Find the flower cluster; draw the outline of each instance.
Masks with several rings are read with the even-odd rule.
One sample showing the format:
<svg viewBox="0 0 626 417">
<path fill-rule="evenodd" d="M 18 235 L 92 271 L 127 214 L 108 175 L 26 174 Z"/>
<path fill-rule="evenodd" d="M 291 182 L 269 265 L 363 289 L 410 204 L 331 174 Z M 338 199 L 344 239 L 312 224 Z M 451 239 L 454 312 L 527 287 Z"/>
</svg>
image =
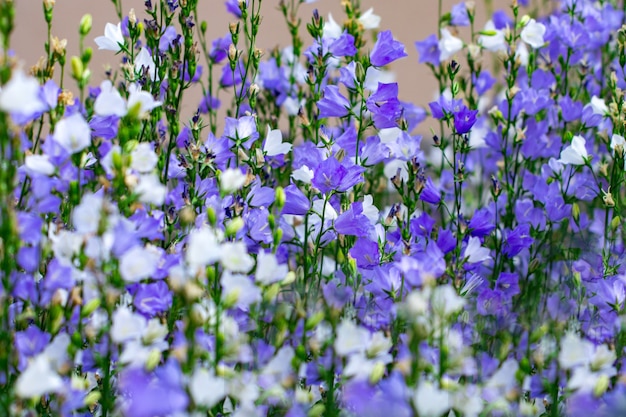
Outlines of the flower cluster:
<svg viewBox="0 0 626 417">
<path fill-rule="evenodd" d="M 623 371 L 626 342 L 626 236 L 623 223 L 626 215 L 626 13 L 618 0 L 513 1 L 507 9 L 491 11 L 485 25 L 476 18 L 475 1 L 462 1 L 440 16 L 433 35 L 415 43 L 421 63 L 429 67 L 438 83 L 437 94 L 426 109 L 402 100 L 389 65 L 407 56 L 406 48 L 382 24 L 373 9 L 361 10 L 359 0 L 343 0 L 344 15 L 337 21 L 305 6 L 315 0 L 279 1 L 290 36 L 290 46 L 263 51 L 256 36 L 262 28 L 262 0 L 226 0 L 232 19 L 221 39 L 206 40 L 207 25 L 197 13 L 199 0 L 146 0 L 142 11 L 124 13 L 120 0 L 112 0 L 120 22 L 106 24 L 103 36 L 93 37 L 89 14 L 79 22 L 79 55 L 66 58 L 66 42 L 52 36 L 55 1 L 42 0 L 49 37 L 45 56 L 28 73 L 10 49 L 14 2 L 0 0 L 0 324 L 0 414 L 9 416 L 282 416 L 286 417 L 393 416 L 613 416 L 626 414 L 626 378 Z M 94 85 L 89 67 L 93 52 L 91 44 L 120 63 Z M 189 121 L 182 111 L 191 88 L 204 92 Z M 438 128 L 425 138 L 418 134 L 427 118 Z M 311 15 L 303 31 L 301 13 Z"/>
</svg>

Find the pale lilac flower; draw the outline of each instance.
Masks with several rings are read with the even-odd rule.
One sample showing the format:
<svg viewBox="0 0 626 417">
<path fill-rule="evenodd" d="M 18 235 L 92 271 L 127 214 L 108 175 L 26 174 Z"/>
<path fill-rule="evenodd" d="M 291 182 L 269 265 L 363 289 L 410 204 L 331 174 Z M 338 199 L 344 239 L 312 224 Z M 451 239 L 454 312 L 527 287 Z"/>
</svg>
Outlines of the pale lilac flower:
<svg viewBox="0 0 626 417">
<path fill-rule="evenodd" d="M 160 256 L 156 251 L 140 246 L 135 246 L 129 250 L 120 258 L 119 267 L 119 271 L 123 279 L 128 282 L 138 282 L 144 279 L 150 278 L 156 272 L 158 263 Z"/>
<path fill-rule="evenodd" d="M 122 117 L 126 115 L 126 103 L 119 92 L 112 84 L 110 80 L 104 80 L 100 86 L 100 93 L 94 103 L 94 111 L 97 115 L 104 116 L 113 116 Z"/>
<path fill-rule="evenodd" d="M 186 262 L 193 268 L 203 267 L 216 262 L 220 259 L 221 249 L 218 238 L 213 230 L 208 227 L 202 227 L 204 228 L 194 230 L 190 233 L 187 244 L 187 249 L 185 255 Z"/>
<path fill-rule="evenodd" d="M 452 35 L 448 28 L 442 28 L 440 32 L 441 36 L 439 41 L 440 59 L 442 61 L 447 60 L 463 49 L 463 41 L 460 39 Z"/>
<path fill-rule="evenodd" d="M 478 41 L 481 46 L 486 49 L 492 52 L 506 51 L 507 47 L 504 32 L 505 31 L 496 29 L 493 21 L 489 20 L 486 24 L 484 29 L 485 35 L 481 35 Z"/>
<path fill-rule="evenodd" d="M 570 332 L 565 335 L 561 341 L 561 348 L 558 357 L 559 364 L 562 369 L 568 370 L 580 365 L 586 365 L 590 363 L 594 348 L 593 344 L 589 341 L 582 339 L 574 333 Z"/>
<path fill-rule="evenodd" d="M 309 168 L 308 166 L 304 165 L 299 168 L 293 171 L 291 175 L 292 178 L 297 181 L 300 181 L 306 184 L 310 184 L 314 176 L 314 171 Z"/>
<path fill-rule="evenodd" d="M 63 148 L 71 154 L 73 154 L 81 151 L 91 144 L 91 128 L 84 118 L 80 113 L 75 113 L 72 115 L 62 119 L 56 124 L 53 137 L 56 142 L 60 144 Z"/>
<path fill-rule="evenodd" d="M 125 306 L 119 306 L 112 316 L 112 324 L 110 332 L 111 339 L 116 343 L 125 343 L 131 341 L 139 341 L 147 326 L 147 320 L 142 315 L 135 313 Z"/>
<path fill-rule="evenodd" d="M 519 42 L 516 49 L 515 56 L 516 60 L 520 63 L 522 67 L 527 67 L 528 65 L 529 57 L 530 55 L 527 47 L 525 43 L 521 42 Z"/>
<path fill-rule="evenodd" d="M 357 325 L 351 320 L 344 319 L 337 327 L 337 336 L 334 343 L 335 353 L 340 356 L 346 356 L 355 353 L 364 353 L 368 347 L 371 336 L 368 330 Z"/>
<path fill-rule="evenodd" d="M 288 267 L 284 264 L 279 264 L 274 253 L 261 251 L 257 254 L 257 264 L 255 277 L 256 281 L 264 285 L 269 285 L 275 282 L 283 281 L 288 272 Z"/>
<path fill-rule="evenodd" d="M 264 153 L 268 156 L 274 156 L 286 154 L 291 150 L 292 146 L 291 144 L 286 142 L 282 142 L 282 134 L 280 129 L 270 129 L 269 124 L 267 127 L 267 134 L 265 142 L 263 148 Z"/>
<path fill-rule="evenodd" d="M 373 13 L 373 8 L 369 8 L 369 9 L 362 13 L 360 17 L 358 18 L 358 22 L 362 25 L 364 30 L 376 29 L 380 26 L 381 17 Z"/>
<path fill-rule="evenodd" d="M 56 168 L 50 161 L 48 155 L 28 155 L 25 157 L 25 161 L 24 165 L 28 173 L 33 174 L 33 173 L 45 175 L 50 176 L 54 174 Z"/>
<path fill-rule="evenodd" d="M 96 233 L 98 230 L 103 207 L 103 201 L 102 196 L 95 194 L 85 194 L 82 198 L 81 203 L 75 207 L 72 213 L 72 222 L 77 232 L 83 234 L 89 234 Z"/>
<path fill-rule="evenodd" d="M 626 141 L 624 137 L 620 135 L 616 134 L 613 134 L 611 139 L 610 146 L 610 147 L 615 153 L 617 157 L 618 149 L 620 154 L 619 156 L 623 155 L 626 148 Z"/>
<path fill-rule="evenodd" d="M 465 299 L 459 296 L 454 288 L 449 285 L 441 285 L 443 286 L 438 286 L 432 291 L 431 302 L 432 310 L 441 317 L 445 318 L 460 311 L 465 306 Z"/>
<path fill-rule="evenodd" d="M 151 144 L 143 142 L 137 145 L 131 153 L 131 168 L 141 173 L 148 173 L 153 171 L 156 167 L 158 161 L 158 157 L 154 151 Z"/>
<path fill-rule="evenodd" d="M 329 39 L 336 39 L 340 37 L 343 32 L 342 27 L 333 19 L 332 14 L 329 13 L 328 18 L 324 23 L 323 30 L 323 37 Z"/>
<path fill-rule="evenodd" d="M 39 83 L 34 77 L 28 76 L 20 69 L 14 71 L 11 78 L 8 82 L 0 91 L 0 110 L 10 113 L 14 113 L 25 116 L 31 116 L 47 109 L 47 105 L 41 98 L 41 89 Z"/>
<path fill-rule="evenodd" d="M 243 187 L 246 182 L 246 176 L 240 169 L 236 168 L 227 168 L 220 176 L 220 188 L 222 192 L 227 194 L 232 193 L 238 190 Z"/>
<path fill-rule="evenodd" d="M 235 274 L 226 271 L 222 276 L 220 281 L 222 286 L 222 296 L 227 305 L 235 305 L 241 308 L 247 309 L 252 304 L 261 301 L 261 289 L 255 285 L 247 275 Z"/>
<path fill-rule="evenodd" d="M 220 262 L 224 268 L 232 272 L 237 272 L 246 273 L 250 271 L 254 265 L 254 259 L 247 253 L 247 249 L 245 243 L 241 241 L 237 242 L 226 242 L 222 245 L 220 257 Z"/>
<path fill-rule="evenodd" d="M 420 383 L 413 397 L 413 403 L 420 416 L 429 417 L 439 417 L 449 410 L 452 404 L 452 398 L 448 393 L 435 387 L 432 383 L 425 381 Z"/>
<path fill-rule="evenodd" d="M 226 382 L 223 378 L 215 376 L 213 372 L 203 368 L 199 368 L 194 371 L 189 383 L 189 390 L 193 399 L 195 404 L 206 407 L 210 409 L 217 404 L 228 395 L 228 390 Z"/>
<path fill-rule="evenodd" d="M 564 164 L 581 165 L 585 164 L 589 157 L 585 146 L 586 142 L 585 138 L 578 135 L 573 137 L 571 145 L 566 147 L 561 153 L 559 161 Z"/>
<path fill-rule="evenodd" d="M 129 88 L 128 107 L 128 111 L 132 113 L 136 112 L 140 118 L 146 117 L 151 110 L 162 105 L 162 102 L 155 100 L 153 96 L 147 91 L 142 90 L 137 84 L 131 84 Z"/>
<path fill-rule="evenodd" d="M 480 238 L 471 236 L 469 240 L 464 252 L 464 256 L 467 260 L 468 263 L 480 263 L 485 261 L 491 259 L 490 253 L 489 249 L 481 246 Z"/>
<path fill-rule="evenodd" d="M 163 204 L 167 195 L 167 187 L 161 183 L 161 182 L 157 174 L 146 174 L 140 176 L 138 183 L 134 189 L 134 190 L 139 196 L 139 200 L 143 203 L 159 206 Z"/>
<path fill-rule="evenodd" d="M 15 385 L 15 393 L 18 397 L 26 399 L 38 398 L 43 395 L 60 392 L 65 385 L 61 377 L 53 370 L 49 361 L 45 354 L 42 353 L 32 359 L 25 371 L 20 374 Z"/>
<path fill-rule="evenodd" d="M 590 106 L 593 111 L 594 114 L 605 116 L 609 111 L 608 107 L 605 102 L 605 101 L 597 96 L 593 95 L 590 101 L 585 107 Z"/>
<path fill-rule="evenodd" d="M 125 43 L 121 28 L 121 24 L 119 23 L 115 25 L 111 23 L 107 23 L 105 26 L 104 36 L 102 36 L 95 38 L 95 41 L 98 46 L 100 50 L 109 50 L 117 53 L 121 51 L 124 44 Z"/>
<path fill-rule="evenodd" d="M 158 76 L 156 70 L 157 70 L 156 65 L 150 53 L 146 47 L 142 47 L 142 48 L 135 58 L 134 67 L 136 72 L 142 72 L 144 68 L 147 69 L 148 75 L 151 81 L 158 81 Z"/>
<path fill-rule="evenodd" d="M 521 39 L 535 49 L 541 48 L 545 44 L 544 37 L 546 30 L 545 25 L 539 23 L 534 19 L 530 19 L 521 32 Z"/>
</svg>

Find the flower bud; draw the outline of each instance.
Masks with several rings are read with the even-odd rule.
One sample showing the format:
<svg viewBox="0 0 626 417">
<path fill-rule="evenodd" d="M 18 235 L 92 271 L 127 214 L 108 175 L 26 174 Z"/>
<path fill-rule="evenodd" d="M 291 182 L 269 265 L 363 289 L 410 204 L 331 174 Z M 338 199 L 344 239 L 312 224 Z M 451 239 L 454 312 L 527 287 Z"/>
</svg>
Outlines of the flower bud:
<svg viewBox="0 0 626 417">
<path fill-rule="evenodd" d="M 619 226 L 621 222 L 621 220 L 620 216 L 617 215 L 612 219 L 611 224 L 611 228 L 614 230 L 616 230 Z"/>
<path fill-rule="evenodd" d="M 377 362 L 371 372 L 369 378 L 369 382 L 374 385 L 375 384 L 382 379 L 386 371 L 385 364 L 382 362 Z"/>
<path fill-rule="evenodd" d="M 598 379 L 595 385 L 593 390 L 593 394 L 597 397 L 601 396 L 605 393 L 609 386 L 610 382 L 609 376 L 605 374 L 602 374 Z"/>
<path fill-rule="evenodd" d="M 206 213 L 207 211 L 207 218 L 209 222 L 210 225 L 214 227 L 216 225 L 217 221 L 216 213 L 214 208 L 212 207 L 208 207 Z"/>
<path fill-rule="evenodd" d="M 230 237 L 235 236 L 238 231 L 244 226 L 244 222 L 242 218 L 240 217 L 236 217 L 230 222 L 228 224 L 225 229 L 225 233 L 226 237 Z"/>
<path fill-rule="evenodd" d="M 101 393 L 98 391 L 90 391 L 85 397 L 83 401 L 83 404 L 88 407 L 89 407 L 93 406 L 97 404 L 101 397 Z"/>
<path fill-rule="evenodd" d="M 284 207 L 286 200 L 286 195 L 283 187 L 280 187 L 280 186 L 276 188 L 275 193 L 275 206 L 278 210 L 279 211 Z"/>
<path fill-rule="evenodd" d="M 86 36 L 90 31 L 92 27 L 92 18 L 91 14 L 85 14 L 81 19 L 79 29 L 79 34 L 82 36 Z"/>
<path fill-rule="evenodd" d="M 100 305 L 101 303 L 99 298 L 95 298 L 91 300 L 82 308 L 81 313 L 81 317 L 87 317 L 93 313 Z"/>
<path fill-rule="evenodd" d="M 576 222 L 578 223 L 580 216 L 580 208 L 577 202 L 574 202 L 572 205 L 572 216 L 575 221 Z"/>
<path fill-rule="evenodd" d="M 316 403 L 309 411 L 307 415 L 307 417 L 320 417 L 324 415 L 325 411 L 325 405 L 322 403 Z"/>
<path fill-rule="evenodd" d="M 75 56 L 74 55 L 71 59 L 72 76 L 77 80 L 81 80 L 83 76 L 84 68 L 82 61 L 79 57 Z"/>
<path fill-rule="evenodd" d="M 228 52 L 228 56 L 230 61 L 232 62 L 236 61 L 237 58 L 239 54 L 234 44 L 230 44 Z"/>
<path fill-rule="evenodd" d="M 276 284 L 270 286 L 265 289 L 263 296 L 263 300 L 266 302 L 274 302 L 280 290 L 280 286 L 277 282 Z"/>
<path fill-rule="evenodd" d="M 312 330 L 323 320 L 325 315 L 324 311 L 317 311 L 316 313 L 310 316 L 306 319 L 305 326 L 305 330 L 307 331 Z"/>
<path fill-rule="evenodd" d="M 161 352 L 157 349 L 155 348 L 150 352 L 145 364 L 146 370 L 151 371 L 155 369 L 157 367 L 161 360 Z"/>
</svg>

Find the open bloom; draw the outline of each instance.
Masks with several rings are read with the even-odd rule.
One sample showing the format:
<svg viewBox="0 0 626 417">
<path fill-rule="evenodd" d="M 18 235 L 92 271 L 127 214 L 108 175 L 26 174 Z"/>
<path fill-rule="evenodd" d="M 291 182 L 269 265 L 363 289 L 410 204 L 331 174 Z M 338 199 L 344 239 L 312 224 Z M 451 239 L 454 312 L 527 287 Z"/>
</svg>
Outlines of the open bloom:
<svg viewBox="0 0 626 417">
<path fill-rule="evenodd" d="M 447 28 L 441 28 L 441 37 L 438 45 L 440 53 L 439 60 L 446 60 L 450 58 L 459 51 L 463 49 L 463 41 L 457 37 L 453 36 Z"/>
<path fill-rule="evenodd" d="M 547 28 L 543 24 L 539 23 L 534 19 L 530 19 L 524 28 L 521 33 L 521 37 L 523 41 L 527 43 L 535 49 L 541 48 L 545 44 L 544 37 Z"/>
<path fill-rule="evenodd" d="M 481 242 L 479 238 L 475 237 L 470 237 L 464 253 L 464 257 L 466 257 L 468 263 L 480 263 L 487 260 L 491 258 L 489 249 L 481 246 Z"/>
<path fill-rule="evenodd" d="M 377 67 L 384 66 L 396 60 L 408 56 L 402 43 L 394 39 L 391 31 L 384 31 L 379 33 L 377 41 L 370 55 L 370 60 L 371 64 Z"/>
<path fill-rule="evenodd" d="M 484 48 L 492 52 L 505 51 L 507 48 L 504 32 L 505 31 L 496 29 L 494 22 L 490 20 L 486 23 L 484 31 L 485 35 L 481 35 L 479 38 L 479 44 Z"/>
<path fill-rule="evenodd" d="M 104 36 L 102 36 L 95 38 L 95 41 L 98 46 L 100 50 L 109 50 L 117 53 L 121 51 L 124 44 L 124 38 L 121 29 L 121 24 L 119 23 L 115 25 L 111 23 L 107 23 L 105 27 Z"/>
<path fill-rule="evenodd" d="M 40 354 L 31 361 L 26 369 L 19 377 L 16 384 L 15 392 L 18 397 L 25 398 L 37 398 L 43 395 L 56 392 L 60 392 L 63 388 L 64 384 L 62 379 L 53 369 L 48 359 L 45 354 Z"/>
<path fill-rule="evenodd" d="M 45 110 L 48 106 L 41 99 L 40 90 L 40 86 L 36 79 L 26 75 L 21 69 L 13 72 L 12 76 L 8 83 L 4 86 L 0 92 L 0 110 L 12 113 L 29 116 Z"/>
<path fill-rule="evenodd" d="M 264 153 L 268 156 L 273 156 L 286 154 L 291 150 L 292 146 L 290 143 L 282 142 L 282 132 L 278 129 L 271 129 L 268 125 L 267 130 L 267 134 L 265 142 L 263 148 Z"/>
<path fill-rule="evenodd" d="M 55 141 L 71 154 L 73 154 L 81 151 L 91 144 L 91 128 L 80 113 L 76 113 L 59 121 L 55 127 L 54 136 Z"/>
<path fill-rule="evenodd" d="M 583 136 L 576 135 L 572 140 L 571 145 L 567 147 L 561 152 L 561 156 L 559 162 L 565 164 L 580 165 L 584 165 L 589 157 L 585 146 L 586 142 Z"/>
</svg>

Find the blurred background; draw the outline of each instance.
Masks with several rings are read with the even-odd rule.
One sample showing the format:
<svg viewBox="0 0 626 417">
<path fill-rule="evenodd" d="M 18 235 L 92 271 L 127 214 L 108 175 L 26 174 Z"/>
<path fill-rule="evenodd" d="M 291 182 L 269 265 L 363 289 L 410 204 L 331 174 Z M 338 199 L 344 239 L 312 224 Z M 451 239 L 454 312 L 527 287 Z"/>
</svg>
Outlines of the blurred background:
<svg viewBox="0 0 626 417">
<path fill-rule="evenodd" d="M 374 13 L 382 17 L 380 30 L 390 29 L 396 38 L 404 44 L 408 57 L 395 62 L 389 67 L 396 75 L 399 85 L 400 99 L 424 106 L 433 99 L 436 89 L 434 78 L 427 66 L 419 64 L 414 42 L 423 39 L 436 32 L 439 0 L 361 0 L 362 12 L 373 6 Z M 93 38 L 103 35 L 106 22 L 118 23 L 113 2 L 105 0 L 57 0 L 54 12 L 52 35 L 68 40 L 67 53 L 68 67 L 71 56 L 78 54 L 78 28 L 81 17 L 88 12 L 93 16 L 93 28 L 86 41 L 86 46 L 92 46 L 94 53 L 90 67 L 92 71 L 91 85 L 98 85 L 104 77 L 104 69 L 107 64 L 114 68 L 119 64 L 120 58 L 110 51 L 98 51 Z M 31 68 L 44 53 L 44 45 L 47 35 L 41 0 L 16 0 L 16 25 L 11 44 L 25 68 Z M 287 27 L 278 6 L 278 0 L 265 0 L 262 4 L 262 17 L 258 46 L 265 51 L 278 46 L 284 47 L 289 38 Z M 209 42 L 228 33 L 228 24 L 236 19 L 226 11 L 224 0 L 200 0 L 199 21 L 206 20 L 208 24 L 207 38 Z M 344 16 L 340 6 L 340 0 L 319 0 L 311 4 L 304 4 L 299 8 L 302 20 L 301 35 L 307 47 L 311 39 L 306 30 L 306 23 L 310 21 L 313 10 L 317 8 L 325 18 L 330 12 L 340 25 Z M 192 114 L 201 98 L 200 88 L 186 91 L 184 114 Z M 138 19 L 144 19 L 144 0 L 122 0 L 123 13 L 127 15 L 131 8 L 135 9 Z M 475 0 L 477 13 L 477 29 L 482 29 L 485 21 L 485 0 Z M 511 0 L 490 0 L 493 10 L 510 8 Z M 443 13 L 449 12 L 452 6 L 461 0 L 442 0 Z M 72 80 L 66 75 L 67 86 L 76 91 Z M 59 71 L 54 75 L 58 82 Z"/>
</svg>

